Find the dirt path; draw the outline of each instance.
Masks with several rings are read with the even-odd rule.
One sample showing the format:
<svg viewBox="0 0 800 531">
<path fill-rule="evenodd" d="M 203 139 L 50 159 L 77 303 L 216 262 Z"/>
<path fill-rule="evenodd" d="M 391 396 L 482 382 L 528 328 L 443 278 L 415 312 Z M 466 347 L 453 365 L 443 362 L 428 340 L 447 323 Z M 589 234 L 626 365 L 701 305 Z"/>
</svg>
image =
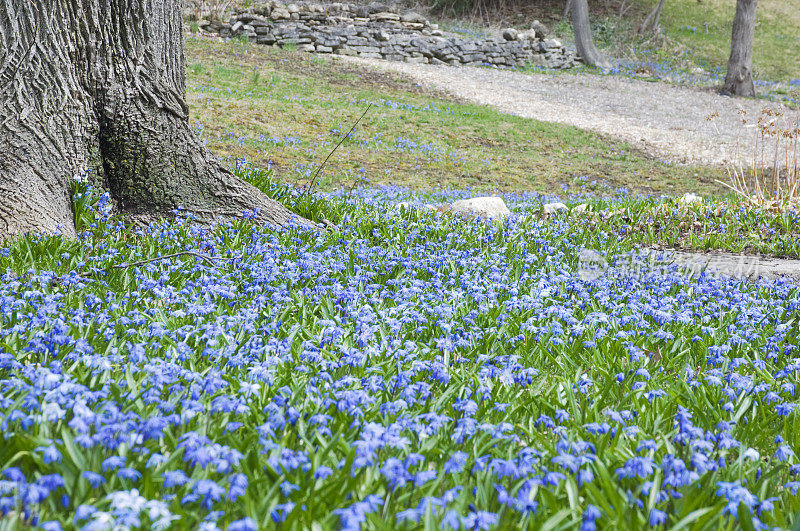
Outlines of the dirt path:
<svg viewBox="0 0 800 531">
<path fill-rule="evenodd" d="M 619 77 L 588 74 L 527 74 L 499 69 L 426 65 L 347 57 L 341 59 L 384 70 L 405 74 L 418 82 L 470 102 L 492 106 L 506 113 L 544 121 L 561 123 L 599 132 L 625 141 L 657 157 L 676 163 L 751 164 L 755 128 L 742 126 L 742 110 L 749 122 L 755 122 L 764 107 L 781 110 L 786 118 L 800 119 L 800 112 L 788 110 L 777 103 L 726 97 L 707 90 Z M 715 114 L 719 115 L 712 120 L 707 117 Z"/>
</svg>

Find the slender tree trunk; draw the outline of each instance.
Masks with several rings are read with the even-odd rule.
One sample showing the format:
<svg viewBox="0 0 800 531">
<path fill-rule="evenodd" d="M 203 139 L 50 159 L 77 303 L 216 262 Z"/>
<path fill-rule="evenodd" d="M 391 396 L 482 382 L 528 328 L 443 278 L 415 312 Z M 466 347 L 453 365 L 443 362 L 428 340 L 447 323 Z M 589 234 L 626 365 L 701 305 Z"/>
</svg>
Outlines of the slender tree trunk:
<svg viewBox="0 0 800 531">
<path fill-rule="evenodd" d="M 638 33 L 642 35 L 648 32 L 655 31 L 659 26 L 659 19 L 664 6 L 665 0 L 660 0 L 655 7 L 647 16 L 639 28 Z"/>
<path fill-rule="evenodd" d="M 186 103 L 181 1 L 177 0 L 16 0 L 0 2 L 0 203 L 0 239 L 27 232 L 61 232 L 68 236 L 75 235 L 69 190 L 73 176 L 88 174 L 93 183 L 109 193 L 119 209 L 139 223 L 170 215 L 178 207 L 204 220 L 242 216 L 244 211 L 258 211 L 257 220 L 275 225 L 288 223 L 291 213 L 250 185 L 236 178 L 207 150 L 189 127 Z"/>
<path fill-rule="evenodd" d="M 737 0 L 737 5 L 732 27 L 731 51 L 723 91 L 727 93 L 739 96 L 755 97 L 755 90 L 752 75 L 752 54 L 755 26 L 757 0 Z"/>
<path fill-rule="evenodd" d="M 564 11 L 562 15 L 562 19 L 565 19 L 570 15 L 572 7 L 572 1 L 574 0 L 567 0 L 565 4 L 565 6 Z"/>
<path fill-rule="evenodd" d="M 611 68 L 611 64 L 596 48 L 592 37 L 589 19 L 589 13 L 587 0 L 572 0 L 572 20 L 575 37 L 577 51 L 585 63 L 603 69 Z"/>
</svg>

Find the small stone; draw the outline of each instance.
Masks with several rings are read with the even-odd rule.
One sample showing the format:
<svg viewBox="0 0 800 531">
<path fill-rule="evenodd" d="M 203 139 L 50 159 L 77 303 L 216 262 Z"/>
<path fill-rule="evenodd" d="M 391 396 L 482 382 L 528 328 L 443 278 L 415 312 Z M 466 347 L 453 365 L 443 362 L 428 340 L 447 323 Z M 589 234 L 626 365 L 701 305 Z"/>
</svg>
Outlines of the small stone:
<svg viewBox="0 0 800 531">
<path fill-rule="evenodd" d="M 512 28 L 508 28 L 504 29 L 502 34 L 504 39 L 507 41 L 513 41 L 518 40 L 518 33 L 516 29 Z"/>
<path fill-rule="evenodd" d="M 547 60 L 540 54 L 532 54 L 528 59 L 532 66 L 547 67 Z"/>
<path fill-rule="evenodd" d="M 548 203 L 543 205 L 542 210 L 543 215 L 553 215 L 559 212 L 568 212 L 569 208 L 565 204 L 561 202 L 556 202 L 552 203 Z"/>
<path fill-rule="evenodd" d="M 370 16 L 375 20 L 380 21 L 400 21 L 400 17 L 398 14 L 389 12 L 379 12 L 381 13 L 376 13 Z"/>
<path fill-rule="evenodd" d="M 518 40 L 523 41 L 532 41 L 536 40 L 537 36 L 535 30 L 526 30 L 528 31 L 519 32 L 518 35 Z"/>
<path fill-rule="evenodd" d="M 371 2 L 366 6 L 369 12 L 369 13 L 390 12 L 391 8 L 386 4 L 379 2 Z"/>
<path fill-rule="evenodd" d="M 548 35 L 549 31 L 547 27 L 544 24 L 537 20 L 533 20 L 535 21 L 531 25 L 531 29 L 535 31 L 538 36 L 544 38 Z"/>
<path fill-rule="evenodd" d="M 286 5 L 286 9 L 290 14 L 299 13 L 300 10 L 297 4 L 292 3 L 287 6 Z"/>
<path fill-rule="evenodd" d="M 683 205 L 689 205 L 697 203 L 703 203 L 703 198 L 697 194 L 691 193 L 685 193 L 678 201 Z"/>
<path fill-rule="evenodd" d="M 450 205 L 452 212 L 467 215 L 473 215 L 485 219 L 495 218 L 501 219 L 507 216 L 511 213 L 502 198 L 498 197 L 478 197 L 474 198 L 456 201 Z"/>
<path fill-rule="evenodd" d="M 400 20 L 403 22 L 412 23 L 417 23 L 424 24 L 428 21 L 421 15 L 417 13 L 412 11 L 402 15 Z"/>
<path fill-rule="evenodd" d="M 580 204 L 576 206 L 571 210 L 571 214 L 574 215 L 579 215 L 584 213 L 588 209 L 588 205 L 584 203 L 585 204 Z"/>
</svg>

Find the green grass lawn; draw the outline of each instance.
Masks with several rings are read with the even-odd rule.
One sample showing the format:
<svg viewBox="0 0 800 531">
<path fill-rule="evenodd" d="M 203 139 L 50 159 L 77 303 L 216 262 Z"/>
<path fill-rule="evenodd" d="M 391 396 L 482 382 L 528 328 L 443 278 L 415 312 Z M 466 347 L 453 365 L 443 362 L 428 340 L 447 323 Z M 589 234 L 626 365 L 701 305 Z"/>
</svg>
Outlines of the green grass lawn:
<svg viewBox="0 0 800 531">
<path fill-rule="evenodd" d="M 724 178 L 719 168 L 675 166 L 654 159 L 621 142 L 575 128 L 506 115 L 486 107 L 464 104 L 441 94 L 425 92 L 406 79 L 356 68 L 327 58 L 255 45 L 189 39 L 187 43 L 188 95 L 192 120 L 212 150 L 226 160 L 245 159 L 259 167 L 272 167 L 278 179 L 303 185 L 371 102 L 375 104 L 355 130 L 331 158 L 318 180 L 321 189 L 349 187 L 355 183 L 394 184 L 416 188 L 439 187 L 469 187 L 480 190 L 553 192 L 563 185 L 573 192 L 594 181 L 643 193 L 719 192 L 720 188 L 713 180 Z"/>
</svg>

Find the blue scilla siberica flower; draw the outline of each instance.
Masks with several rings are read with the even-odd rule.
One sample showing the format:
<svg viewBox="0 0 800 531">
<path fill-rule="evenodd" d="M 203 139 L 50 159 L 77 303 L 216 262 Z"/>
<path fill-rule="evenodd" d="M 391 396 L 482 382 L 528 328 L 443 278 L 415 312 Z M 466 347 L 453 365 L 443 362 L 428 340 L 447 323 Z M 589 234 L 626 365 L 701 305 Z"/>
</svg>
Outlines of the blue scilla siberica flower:
<svg viewBox="0 0 800 531">
<path fill-rule="evenodd" d="M 611 507 L 624 507 L 641 525 L 664 526 L 679 521 L 674 508 L 685 498 L 713 512 L 714 525 L 736 527 L 743 506 L 755 526 L 786 527 L 798 491 L 796 441 L 790 434 L 797 410 L 797 289 L 783 280 L 751 284 L 712 276 L 690 277 L 675 267 L 650 263 L 635 269 L 613 259 L 600 275 L 583 279 L 574 264 L 594 233 L 573 220 L 530 217 L 546 198 L 536 193 L 503 194 L 514 213 L 500 223 L 456 218 L 443 213 L 390 208 L 402 200 L 416 207 L 468 197 L 468 190 L 423 193 L 394 187 L 328 194 L 323 200 L 337 209 L 337 230 L 269 229 L 234 221 L 206 228 L 183 220 L 130 229 L 109 221 L 97 226 L 102 238 L 87 235 L 74 242 L 28 241 L 45 258 L 22 266 L 19 243 L 0 251 L 0 463 L 0 512 L 63 528 L 178 527 L 253 529 L 264 522 L 301 527 L 368 529 L 384 522 L 407 526 L 430 522 L 442 529 L 489 529 L 525 523 L 535 529 L 565 507 L 578 503 L 573 522 L 588 530 L 613 526 Z M 437 145 L 403 137 L 389 143 L 396 149 L 437 157 Z M 145 259 L 188 251 L 212 257 L 209 262 L 186 254 L 135 265 Z M 291 136 L 276 136 L 261 143 L 292 145 Z"/>
</svg>

